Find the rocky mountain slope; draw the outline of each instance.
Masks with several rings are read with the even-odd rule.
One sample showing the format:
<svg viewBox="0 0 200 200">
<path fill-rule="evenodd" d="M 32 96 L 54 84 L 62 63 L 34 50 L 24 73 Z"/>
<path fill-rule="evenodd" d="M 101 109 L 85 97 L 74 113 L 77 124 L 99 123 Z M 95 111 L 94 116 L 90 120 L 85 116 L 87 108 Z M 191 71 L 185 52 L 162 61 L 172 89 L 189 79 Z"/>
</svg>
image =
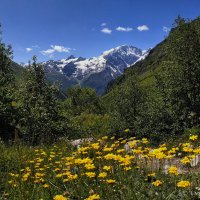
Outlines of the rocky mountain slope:
<svg viewBox="0 0 200 200">
<path fill-rule="evenodd" d="M 72 55 L 66 59 L 62 59 L 57 61 L 51 60 L 41 63 L 44 67 L 47 73 L 48 79 L 53 82 L 57 81 L 61 84 L 63 91 L 72 86 L 79 85 L 83 87 L 91 87 L 95 89 L 99 95 L 104 93 L 107 85 L 111 80 L 113 80 L 124 73 L 124 70 L 133 64 L 145 58 L 149 51 L 143 51 L 135 47 L 127 45 L 124 45 L 117 47 L 104 52 L 100 56 L 89 58 L 75 57 Z"/>
</svg>

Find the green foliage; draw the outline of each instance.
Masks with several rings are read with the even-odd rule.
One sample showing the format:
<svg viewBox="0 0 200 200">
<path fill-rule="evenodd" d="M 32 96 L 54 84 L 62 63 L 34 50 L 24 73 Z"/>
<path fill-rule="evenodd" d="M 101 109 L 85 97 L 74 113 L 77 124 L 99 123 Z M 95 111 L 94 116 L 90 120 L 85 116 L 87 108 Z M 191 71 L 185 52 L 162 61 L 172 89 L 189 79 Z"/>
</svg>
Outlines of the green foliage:
<svg viewBox="0 0 200 200">
<path fill-rule="evenodd" d="M 70 127 L 69 128 L 71 132 L 70 137 L 71 135 L 71 138 L 93 137 L 101 135 L 107 134 L 111 132 L 111 128 L 110 123 L 111 119 L 109 115 L 101 115 L 95 114 L 81 113 L 81 114 L 70 119 L 70 124 L 69 122 Z"/>
<path fill-rule="evenodd" d="M 79 115 L 84 112 L 87 113 L 91 113 L 100 114 L 103 112 L 103 108 L 101 104 L 100 99 L 96 94 L 95 90 L 90 88 L 86 88 L 74 87 L 75 88 L 70 88 L 67 92 L 67 103 L 71 110 L 72 111 L 72 115 Z"/>
<path fill-rule="evenodd" d="M 19 127 L 22 137 L 25 138 L 32 144 L 51 141 L 55 137 L 53 136 L 59 133 L 61 120 L 58 115 L 58 102 L 57 98 L 58 94 L 58 90 L 56 86 L 49 84 L 46 80 L 44 69 L 43 70 L 42 66 L 36 63 L 36 57 L 33 58 L 33 63 L 29 65 L 24 76 L 24 80 L 22 84 L 19 96 L 19 108 L 21 112 L 21 117 L 19 121 Z"/>
<path fill-rule="evenodd" d="M 69 89 L 67 92 L 67 98 L 62 102 L 61 103 L 60 115 L 64 117 L 66 121 L 66 125 L 68 130 L 68 135 L 70 138 L 74 138 L 87 137 L 97 134 L 97 133 L 102 134 L 106 132 L 110 132 L 110 125 L 109 127 L 110 117 L 107 115 L 105 115 L 105 110 L 103 106 L 99 96 L 97 96 L 95 90 L 94 90 L 90 88 L 85 88 L 76 87 Z"/>
<path fill-rule="evenodd" d="M 158 74 L 157 81 L 157 86 L 163 97 L 163 100 L 173 120 L 172 126 L 176 127 L 175 132 L 183 132 L 186 128 L 190 128 L 199 124 L 200 110 L 200 70 L 200 43 L 196 29 L 193 23 L 190 22 L 186 23 L 181 19 L 178 26 L 168 38 L 168 42 L 166 46 L 165 50 L 170 59 L 166 59 L 163 65 L 163 72 Z"/>
<path fill-rule="evenodd" d="M 139 135 L 147 136 L 152 138 L 156 141 L 174 137 L 183 133 L 185 130 L 194 126 L 199 126 L 200 122 L 200 68 L 200 18 L 193 21 L 187 21 L 179 16 L 176 20 L 168 37 L 154 48 L 150 52 L 146 59 L 137 63 L 132 67 L 126 70 L 125 74 L 118 78 L 108 86 L 108 92 L 103 98 L 110 112 L 112 117 L 118 118 L 118 126 L 130 128 Z M 137 79 L 138 89 L 130 82 Z M 137 95 L 139 98 L 136 104 L 134 103 Z M 137 92 L 140 87 L 140 93 Z M 132 90 L 132 93 L 127 92 Z"/>
<path fill-rule="evenodd" d="M 175 138 L 189 129 L 193 127 L 199 127 L 200 121 L 200 17 L 193 21 L 188 21 L 178 16 L 168 37 L 154 48 L 150 52 L 146 59 L 137 63 L 132 67 L 128 68 L 123 75 L 119 77 L 108 85 L 107 94 L 101 97 L 97 96 L 95 91 L 90 88 L 73 87 L 68 90 L 66 97 L 60 95 L 58 88 L 48 83 L 45 72 L 42 66 L 38 65 L 35 58 L 28 68 L 24 70 L 24 76 L 18 75 L 17 76 L 17 83 L 13 74 L 12 69 L 18 74 L 21 73 L 17 66 L 11 62 L 12 53 L 11 48 L 6 46 L 4 43 L 0 42 L 0 65 L 1 69 L 0 80 L 0 87 L 1 91 L 0 96 L 0 123 L 4 130 L 5 137 L 9 140 L 9 135 L 5 135 L 11 132 L 12 138 L 19 136 L 25 139 L 32 144 L 44 143 L 60 137 L 65 136 L 72 138 L 78 138 L 84 136 L 88 137 L 97 133 L 102 134 L 105 132 L 109 134 L 118 134 L 129 127 L 130 131 L 123 135 L 124 137 L 132 135 L 142 137 L 148 137 L 157 142 L 171 138 Z M 94 81 L 95 75 L 93 78 L 88 80 L 89 85 Z M 1 129 L 1 138 L 3 133 Z"/>
<path fill-rule="evenodd" d="M 111 107 L 109 108 L 112 116 L 112 120 L 113 126 L 114 131 L 127 129 L 125 128 L 135 129 L 137 119 L 140 114 L 141 110 L 144 100 L 145 93 L 141 86 L 140 85 L 138 80 L 136 76 L 133 76 L 132 79 L 128 79 L 127 82 L 121 85 L 116 89 L 112 90 L 106 100 L 106 104 Z"/>
<path fill-rule="evenodd" d="M 11 68 L 11 64 L 12 52 L 11 46 L 6 46 L 4 42 L 3 44 L 1 37 L 1 33 L 0 36 L 0 136 L 4 139 L 12 139 L 13 135 L 12 134 L 14 127 L 15 112 L 14 103 L 14 94 L 13 96 L 15 82 L 13 72 Z"/>
</svg>

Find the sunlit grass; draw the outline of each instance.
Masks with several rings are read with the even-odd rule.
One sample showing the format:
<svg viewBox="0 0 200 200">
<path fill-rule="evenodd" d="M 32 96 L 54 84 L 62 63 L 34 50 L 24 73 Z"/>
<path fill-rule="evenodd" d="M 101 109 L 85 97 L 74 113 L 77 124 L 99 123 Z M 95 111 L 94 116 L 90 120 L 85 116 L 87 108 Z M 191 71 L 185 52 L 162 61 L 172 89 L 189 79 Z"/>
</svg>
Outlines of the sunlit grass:
<svg viewBox="0 0 200 200">
<path fill-rule="evenodd" d="M 5 147 L 2 143 L 0 152 L 1 158 L 1 167 L 0 172 L 1 178 L 0 182 L 1 186 L 1 199 L 18 200 L 30 200 L 34 199 L 39 200 L 47 200 L 54 199 L 58 200 L 71 199 L 85 199 L 89 200 L 96 199 L 102 199 L 113 200 L 119 199 L 123 200 L 140 199 L 186 199 L 198 199 L 200 196 L 200 174 L 198 166 L 191 167 L 191 162 L 194 162 L 200 154 L 199 137 L 195 135 L 189 137 L 188 141 L 177 146 L 170 147 L 166 144 L 162 144 L 157 147 L 152 148 L 150 142 L 145 138 L 138 140 L 135 138 L 124 139 L 122 138 L 118 139 L 105 137 L 81 144 L 79 148 L 73 146 L 67 142 L 58 143 L 50 147 L 39 147 L 31 148 L 24 146 Z"/>
</svg>

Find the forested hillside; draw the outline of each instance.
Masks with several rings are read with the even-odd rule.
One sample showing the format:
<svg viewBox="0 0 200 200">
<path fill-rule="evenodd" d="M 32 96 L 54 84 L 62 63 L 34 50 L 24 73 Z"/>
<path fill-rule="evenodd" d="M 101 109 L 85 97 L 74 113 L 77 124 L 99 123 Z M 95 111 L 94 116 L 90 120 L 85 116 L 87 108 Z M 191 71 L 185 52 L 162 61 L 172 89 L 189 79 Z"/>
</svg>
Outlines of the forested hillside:
<svg viewBox="0 0 200 200">
<path fill-rule="evenodd" d="M 154 48 L 150 52 L 146 59 L 137 63 L 133 66 L 125 71 L 124 75 L 119 77 L 108 85 L 107 93 L 103 98 L 104 101 L 111 114 L 116 120 L 116 126 L 119 125 L 118 129 L 128 127 L 138 135 L 143 135 L 159 139 L 179 135 L 183 133 L 188 129 L 195 127 L 198 129 L 200 120 L 200 39 L 200 20 L 199 18 L 193 21 L 183 19 L 179 16 L 175 21 L 172 29 L 168 37 Z"/>
</svg>

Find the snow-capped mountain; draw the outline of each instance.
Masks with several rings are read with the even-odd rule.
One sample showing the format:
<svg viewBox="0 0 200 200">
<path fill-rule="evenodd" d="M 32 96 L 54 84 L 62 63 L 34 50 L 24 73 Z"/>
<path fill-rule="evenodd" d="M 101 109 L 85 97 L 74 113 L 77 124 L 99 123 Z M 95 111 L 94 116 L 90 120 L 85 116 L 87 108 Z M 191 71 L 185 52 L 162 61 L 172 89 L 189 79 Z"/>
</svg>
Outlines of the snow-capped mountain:
<svg viewBox="0 0 200 200">
<path fill-rule="evenodd" d="M 62 59 L 57 61 L 51 60 L 42 63 L 42 64 L 47 72 L 49 79 L 55 81 L 57 76 L 57 79 L 62 79 L 61 84 L 68 85 L 63 89 L 65 89 L 69 86 L 78 84 L 84 86 L 92 87 L 96 90 L 98 94 L 102 94 L 105 90 L 107 83 L 114 79 L 118 76 L 122 74 L 126 68 L 132 65 L 138 61 L 144 59 L 148 53 L 148 51 L 143 51 L 135 47 L 127 45 L 123 45 L 118 47 L 117 47 L 104 52 L 98 57 L 87 58 L 77 57 L 71 56 L 66 59 Z M 70 83 L 73 82 L 73 84 Z"/>
<path fill-rule="evenodd" d="M 54 70 L 63 74 L 69 77 L 71 77 L 81 79 L 90 74 L 94 73 L 98 73 L 108 67 L 112 70 L 112 76 L 114 77 L 119 75 L 123 73 L 124 69 L 128 67 L 139 59 L 143 58 L 143 52 L 139 49 L 135 47 L 126 45 L 124 45 L 109 50 L 104 52 L 98 57 L 94 57 L 87 59 L 81 57 L 77 58 L 76 59 L 73 55 L 65 59 L 60 60 L 56 61 L 51 60 L 42 63 L 49 71 Z"/>
</svg>

